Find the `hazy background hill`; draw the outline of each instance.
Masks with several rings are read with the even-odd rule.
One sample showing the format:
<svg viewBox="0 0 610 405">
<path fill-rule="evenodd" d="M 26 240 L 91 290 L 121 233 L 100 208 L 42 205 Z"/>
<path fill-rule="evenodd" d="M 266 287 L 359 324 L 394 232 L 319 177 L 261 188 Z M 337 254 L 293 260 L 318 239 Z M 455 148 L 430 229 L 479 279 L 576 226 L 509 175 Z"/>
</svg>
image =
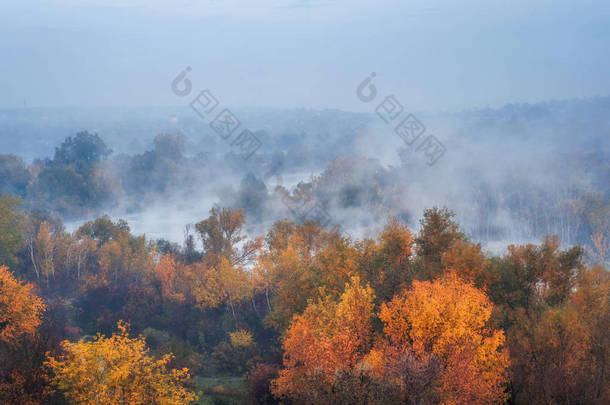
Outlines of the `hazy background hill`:
<svg viewBox="0 0 610 405">
<path fill-rule="evenodd" d="M 609 174 L 610 97 L 550 102 L 534 104 L 511 104 L 499 109 L 481 109 L 451 113 L 417 113 L 418 119 L 448 150 L 432 167 L 427 164 L 422 153 L 408 147 L 372 110 L 369 114 L 327 110 L 233 109 L 236 116 L 261 139 L 262 147 L 246 162 L 236 156 L 229 143 L 222 139 L 188 107 L 3 109 L 0 113 L 0 135 L 3 153 L 19 156 L 30 175 L 23 187 L 12 186 L 9 173 L 2 182 L 3 191 L 16 193 L 29 202 L 55 213 L 74 225 L 103 213 L 127 218 L 136 232 L 146 232 L 149 236 L 181 241 L 184 226 L 204 216 L 215 203 L 245 209 L 252 233 L 276 219 L 301 215 L 285 199 L 299 182 L 323 209 L 331 224 L 341 225 L 348 233 L 361 237 L 377 230 L 389 216 L 398 216 L 415 227 L 415 220 L 426 206 L 450 205 L 457 213 L 465 229 L 492 248 L 505 240 L 536 240 L 545 233 L 558 233 L 564 243 L 587 242 L 592 230 L 607 227 L 607 220 L 583 217 L 584 207 L 595 206 L 602 218 L 607 209 Z M 71 198 L 53 196 L 54 188 L 39 174 L 59 170 L 53 157 L 65 138 L 81 131 L 97 134 L 109 151 L 94 164 L 95 176 L 85 177 L 77 188 L 91 188 L 94 177 L 99 190 L 84 197 L 82 190 L 65 191 L 80 196 Z M 66 183 L 60 173 L 57 182 Z"/>
</svg>

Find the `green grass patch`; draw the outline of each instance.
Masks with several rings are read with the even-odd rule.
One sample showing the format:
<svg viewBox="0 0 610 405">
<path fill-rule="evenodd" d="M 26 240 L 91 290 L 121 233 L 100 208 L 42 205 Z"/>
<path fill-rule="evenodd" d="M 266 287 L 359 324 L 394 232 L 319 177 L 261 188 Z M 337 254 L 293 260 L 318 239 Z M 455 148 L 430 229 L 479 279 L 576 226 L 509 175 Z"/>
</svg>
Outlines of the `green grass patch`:
<svg viewBox="0 0 610 405">
<path fill-rule="evenodd" d="M 241 405 L 246 403 L 246 391 L 244 386 L 242 377 L 195 377 L 196 392 L 200 393 L 197 404 L 204 405 Z"/>
</svg>

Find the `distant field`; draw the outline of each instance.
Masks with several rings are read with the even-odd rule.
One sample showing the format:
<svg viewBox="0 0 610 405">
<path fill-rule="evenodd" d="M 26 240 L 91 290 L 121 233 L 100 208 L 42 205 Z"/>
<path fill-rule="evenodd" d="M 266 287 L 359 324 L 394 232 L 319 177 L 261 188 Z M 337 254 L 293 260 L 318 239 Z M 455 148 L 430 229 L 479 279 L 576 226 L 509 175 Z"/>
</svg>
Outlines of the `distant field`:
<svg viewBox="0 0 610 405">
<path fill-rule="evenodd" d="M 198 404 L 205 405 L 234 405 L 246 403 L 246 393 L 242 377 L 213 377 L 209 378 L 203 377 L 196 377 L 195 380 L 197 387 L 197 392 L 201 392 Z"/>
</svg>

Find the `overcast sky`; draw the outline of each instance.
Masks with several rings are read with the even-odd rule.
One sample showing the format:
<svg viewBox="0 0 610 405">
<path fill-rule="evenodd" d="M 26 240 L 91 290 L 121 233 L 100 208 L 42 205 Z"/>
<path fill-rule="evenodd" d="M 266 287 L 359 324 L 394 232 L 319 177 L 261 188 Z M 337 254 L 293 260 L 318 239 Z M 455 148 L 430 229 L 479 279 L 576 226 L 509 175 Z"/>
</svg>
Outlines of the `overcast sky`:
<svg viewBox="0 0 610 405">
<path fill-rule="evenodd" d="M 376 85 L 381 94 L 393 94 L 411 110 L 458 110 L 517 102 L 529 102 L 610 94 L 610 1 L 514 1 L 272 0 L 193 0 L 189 1 L 127 0 L 119 1 L 21 0 L 10 2 L 0 0 L 0 107 L 29 107 L 182 105 L 186 101 L 170 92 L 170 81 L 187 66 L 193 68 L 190 75 L 195 89 L 210 88 L 226 105 L 243 106 L 330 108 L 368 112 L 372 108 L 356 99 L 355 88 L 370 72 L 376 72 Z"/>
</svg>

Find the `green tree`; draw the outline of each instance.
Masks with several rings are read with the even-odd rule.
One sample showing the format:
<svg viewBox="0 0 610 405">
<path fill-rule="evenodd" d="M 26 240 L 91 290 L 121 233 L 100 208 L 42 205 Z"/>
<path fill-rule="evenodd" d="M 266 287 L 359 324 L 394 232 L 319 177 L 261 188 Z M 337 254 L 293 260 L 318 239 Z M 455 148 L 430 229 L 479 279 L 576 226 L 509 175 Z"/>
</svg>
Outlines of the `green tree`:
<svg viewBox="0 0 610 405">
<path fill-rule="evenodd" d="M 70 137 L 66 138 L 62 144 L 55 149 L 54 164 L 67 166 L 72 165 L 76 166 L 79 171 L 83 169 L 92 167 L 111 154 L 112 151 L 108 148 L 100 137 L 96 134 L 91 134 L 86 131 L 77 133 L 74 138 Z"/>
<path fill-rule="evenodd" d="M 0 195 L 0 265 L 5 265 L 14 268 L 17 266 L 17 252 L 23 245 L 23 241 L 21 229 L 22 228 L 23 216 L 20 210 L 21 205 L 21 201 L 18 197 L 14 197 L 6 195 Z"/>
<path fill-rule="evenodd" d="M 424 211 L 423 217 L 420 221 L 421 229 L 415 240 L 416 246 L 416 252 L 420 261 L 421 270 L 425 278 L 433 278 L 441 275 L 442 265 L 442 257 L 449 249 L 455 241 L 464 240 L 465 236 L 460 230 L 458 224 L 454 221 L 455 213 L 447 208 L 442 208 L 434 207 Z"/>
<path fill-rule="evenodd" d="M 28 171 L 25 164 L 21 158 L 10 153 L 9 155 L 0 155 L 0 194 L 6 193 L 25 197 L 27 187 L 31 180 L 31 175 Z"/>
</svg>

